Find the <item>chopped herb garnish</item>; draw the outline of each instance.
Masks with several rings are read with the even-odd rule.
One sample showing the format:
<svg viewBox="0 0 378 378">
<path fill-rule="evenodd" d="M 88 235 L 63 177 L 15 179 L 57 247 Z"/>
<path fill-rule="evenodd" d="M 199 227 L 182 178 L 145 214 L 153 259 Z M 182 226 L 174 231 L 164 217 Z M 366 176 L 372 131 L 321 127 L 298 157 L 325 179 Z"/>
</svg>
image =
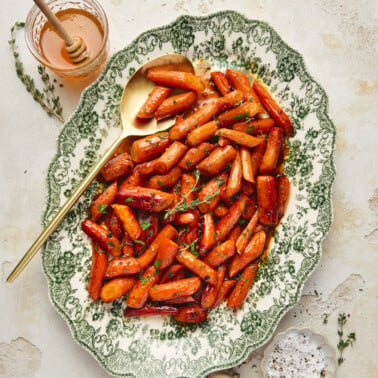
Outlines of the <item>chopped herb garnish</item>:
<svg viewBox="0 0 378 378">
<path fill-rule="evenodd" d="M 125 203 L 131 203 L 129 202 L 133 201 L 133 197 L 128 197 L 125 199 Z"/>
<path fill-rule="evenodd" d="M 159 272 L 158 268 L 160 267 L 161 263 L 161 259 L 158 259 L 154 261 L 155 273 L 155 274 L 159 274 Z"/>
<path fill-rule="evenodd" d="M 106 243 L 106 244 L 112 247 L 115 247 L 114 243 L 111 241 L 107 242 Z"/>
<path fill-rule="evenodd" d="M 143 246 L 147 245 L 144 243 L 146 242 L 144 242 L 140 240 L 134 240 L 134 243 L 141 244 Z"/>
<path fill-rule="evenodd" d="M 144 232 L 148 227 L 152 226 L 151 225 L 150 221 L 146 220 L 148 221 L 145 221 L 141 223 L 140 222 L 140 226 Z"/>
<path fill-rule="evenodd" d="M 150 276 L 144 277 L 141 275 L 140 274 L 139 278 L 142 284 L 144 284 L 148 282 L 150 278 Z"/>
<path fill-rule="evenodd" d="M 106 210 L 108 206 L 107 204 L 98 204 L 97 207 L 99 212 L 103 214 L 107 213 L 106 212 Z"/>
<path fill-rule="evenodd" d="M 240 114 L 233 116 L 233 120 L 238 120 L 244 118 L 248 116 L 248 113 L 244 113 Z"/>
<path fill-rule="evenodd" d="M 157 181 L 157 182 L 160 187 L 165 188 L 166 188 L 166 185 L 163 183 L 162 182 L 159 178 Z"/>
<path fill-rule="evenodd" d="M 347 317 L 345 313 L 343 313 L 338 315 L 338 328 L 337 333 L 339 337 L 339 341 L 337 345 L 337 349 L 339 350 L 338 365 L 341 365 L 345 360 L 343 356 L 343 352 L 348 346 L 352 346 L 353 344 L 356 340 L 356 336 L 354 332 L 348 334 L 345 340 L 343 337 L 344 333 L 343 329 L 346 323 L 347 319 Z"/>
</svg>

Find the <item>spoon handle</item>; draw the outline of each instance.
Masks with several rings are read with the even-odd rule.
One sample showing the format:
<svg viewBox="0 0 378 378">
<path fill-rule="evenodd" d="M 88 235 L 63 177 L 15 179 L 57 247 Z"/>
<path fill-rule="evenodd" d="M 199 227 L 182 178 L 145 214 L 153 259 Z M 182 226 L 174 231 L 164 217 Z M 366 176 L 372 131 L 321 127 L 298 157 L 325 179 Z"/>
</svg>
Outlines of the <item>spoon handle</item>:
<svg viewBox="0 0 378 378">
<path fill-rule="evenodd" d="M 58 33 L 65 41 L 69 46 L 74 44 L 74 40 L 73 39 L 63 26 L 59 19 L 56 16 L 51 10 L 45 2 L 44 0 L 34 0 L 35 4 L 37 5 L 47 18 L 54 27 Z"/>
<path fill-rule="evenodd" d="M 7 282 L 12 283 L 31 260 L 37 252 L 43 245 L 51 234 L 62 221 L 65 216 L 77 201 L 90 184 L 97 176 L 103 166 L 114 153 L 123 140 L 123 135 L 121 135 L 110 147 L 102 157 L 92 168 L 86 177 L 73 192 L 71 196 L 63 206 L 59 210 L 40 235 L 26 252 L 7 278 Z"/>
</svg>

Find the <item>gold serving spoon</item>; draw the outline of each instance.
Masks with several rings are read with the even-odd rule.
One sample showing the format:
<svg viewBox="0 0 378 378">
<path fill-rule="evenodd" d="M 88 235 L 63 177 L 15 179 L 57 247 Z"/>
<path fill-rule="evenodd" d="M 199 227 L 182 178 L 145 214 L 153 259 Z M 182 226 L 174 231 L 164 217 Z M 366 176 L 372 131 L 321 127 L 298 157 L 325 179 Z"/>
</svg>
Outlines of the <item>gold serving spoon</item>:
<svg viewBox="0 0 378 378">
<path fill-rule="evenodd" d="M 129 146 L 136 137 L 144 136 L 165 130 L 174 124 L 174 118 L 168 118 L 157 122 L 154 117 L 149 120 L 139 121 L 135 116 L 145 101 L 148 95 L 155 85 L 146 78 L 145 73 L 149 68 L 161 66 L 173 67 L 185 71 L 194 72 L 193 64 L 186 57 L 176 54 L 170 54 L 158 57 L 148 62 L 139 69 L 129 80 L 123 91 L 120 106 L 122 132 L 104 154 L 100 160 L 93 166 L 90 172 L 75 190 L 69 199 L 60 209 L 22 258 L 7 278 L 7 282 L 13 282 L 47 240 L 50 235 L 57 227 L 90 184 L 96 177 L 103 166 L 122 144 L 124 146 Z"/>
</svg>

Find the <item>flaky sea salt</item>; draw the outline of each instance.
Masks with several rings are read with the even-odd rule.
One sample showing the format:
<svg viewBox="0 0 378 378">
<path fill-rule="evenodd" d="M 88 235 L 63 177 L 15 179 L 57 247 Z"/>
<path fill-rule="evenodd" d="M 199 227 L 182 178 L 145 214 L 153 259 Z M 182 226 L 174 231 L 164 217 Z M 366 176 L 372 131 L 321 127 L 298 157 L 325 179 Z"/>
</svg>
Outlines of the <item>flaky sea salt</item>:
<svg viewBox="0 0 378 378">
<path fill-rule="evenodd" d="M 267 366 L 267 377 L 272 378 L 287 378 L 291 377 L 300 378 L 323 377 L 325 376 L 326 359 L 323 351 L 319 345 L 314 341 L 312 341 L 308 335 L 304 333 L 289 332 L 277 341 L 274 345 L 271 353 L 267 360 L 266 368 Z"/>
</svg>

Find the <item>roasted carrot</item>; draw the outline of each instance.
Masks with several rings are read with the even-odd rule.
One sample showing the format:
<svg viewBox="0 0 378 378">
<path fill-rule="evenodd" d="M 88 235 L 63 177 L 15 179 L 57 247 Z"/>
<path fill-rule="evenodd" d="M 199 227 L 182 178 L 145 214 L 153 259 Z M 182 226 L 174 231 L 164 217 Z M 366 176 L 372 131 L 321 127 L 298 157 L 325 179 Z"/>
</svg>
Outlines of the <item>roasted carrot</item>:
<svg viewBox="0 0 378 378">
<path fill-rule="evenodd" d="M 283 141 L 283 130 L 278 127 L 274 127 L 270 130 L 265 151 L 259 169 L 260 174 L 271 174 L 275 171 L 279 157 L 281 152 Z"/>
<path fill-rule="evenodd" d="M 236 283 L 236 281 L 234 280 L 225 280 L 227 281 L 223 281 L 216 298 L 213 304 L 213 308 L 217 307 L 228 295 L 229 293 Z"/>
<path fill-rule="evenodd" d="M 157 173 L 157 169 L 156 168 L 158 161 L 158 159 L 154 159 L 137 165 L 135 166 L 135 170 L 137 173 L 139 175 L 143 177 L 145 176 L 149 176 L 155 173 Z M 125 186 L 128 187 L 130 186 Z"/>
<path fill-rule="evenodd" d="M 133 241 L 139 238 L 142 231 L 140 226 L 133 212 L 129 206 L 125 205 L 117 204 L 113 204 L 112 207 L 116 215 L 121 221 L 125 230 Z"/>
<path fill-rule="evenodd" d="M 191 169 L 207 156 L 209 155 L 211 151 L 215 148 L 215 145 L 205 142 L 203 143 L 202 143 L 196 147 L 191 148 L 186 152 L 177 165 L 179 167 L 184 171 L 187 171 Z"/>
<path fill-rule="evenodd" d="M 157 175 L 153 176 L 147 181 L 146 186 L 150 188 L 163 190 L 164 191 L 171 187 L 180 179 L 182 172 L 181 168 L 175 167 L 174 167 L 167 173 L 163 175 Z"/>
<path fill-rule="evenodd" d="M 206 286 L 202 294 L 201 303 L 202 308 L 207 309 L 211 308 L 213 305 L 220 289 L 222 285 L 226 271 L 226 264 L 220 264 L 217 270 L 217 285 L 206 284 Z"/>
<path fill-rule="evenodd" d="M 92 245 L 92 263 L 90 275 L 88 283 L 88 292 L 90 297 L 95 301 L 97 301 L 99 297 L 108 262 L 108 256 L 105 252 L 101 250 L 99 246 L 94 243 Z"/>
<path fill-rule="evenodd" d="M 216 231 L 216 242 L 222 242 L 235 225 L 239 219 L 243 212 L 248 198 L 243 194 L 241 194 L 238 200 L 233 203 L 229 209 L 227 214 L 222 218 L 218 222 L 215 227 Z"/>
<path fill-rule="evenodd" d="M 105 189 L 98 197 L 94 199 L 89 209 L 90 219 L 94 221 L 98 220 L 101 216 L 101 215 L 105 213 L 114 200 L 117 190 L 117 181 L 115 181 Z"/>
<path fill-rule="evenodd" d="M 174 195 L 159 190 L 142 187 L 134 186 L 136 187 L 131 187 L 118 191 L 116 198 L 117 203 L 126 204 L 133 207 L 153 212 L 159 212 L 166 209 L 170 206 L 174 199 Z"/>
<path fill-rule="evenodd" d="M 175 96 L 172 96 L 164 100 L 157 109 L 155 115 L 156 120 L 160 120 L 173 115 L 182 111 L 188 108 L 196 100 L 197 96 L 195 92 L 190 91 L 185 93 L 179 94 Z"/>
<path fill-rule="evenodd" d="M 138 263 L 143 269 L 150 265 L 151 262 L 154 261 L 156 255 L 160 244 L 164 239 L 173 239 L 177 236 L 177 232 L 175 228 L 169 224 L 166 224 L 163 228 L 157 235 L 150 245 L 147 248 L 142 255 L 137 258 Z"/>
<path fill-rule="evenodd" d="M 154 68 L 147 71 L 146 77 L 156 84 L 170 87 L 191 90 L 198 92 L 202 92 L 205 88 L 203 83 L 201 82 L 200 78 L 191 73 L 187 72 L 177 71 L 159 70 L 158 68 Z"/>
<path fill-rule="evenodd" d="M 228 181 L 225 193 L 226 197 L 231 198 L 241 190 L 242 176 L 242 164 L 239 152 L 237 151 L 236 155 L 232 164 Z"/>
<path fill-rule="evenodd" d="M 122 256 L 114 258 L 110 261 L 106 270 L 105 279 L 109 279 L 122 276 L 126 276 L 133 275 L 140 272 L 141 268 L 137 261 L 134 257 L 128 257 Z"/>
<path fill-rule="evenodd" d="M 279 219 L 283 217 L 288 201 L 290 193 L 290 183 L 288 179 L 285 175 L 283 175 L 278 177 L 278 217 Z"/>
<path fill-rule="evenodd" d="M 238 225 L 236 225 L 230 232 L 227 237 L 227 239 L 233 240 L 236 245 L 237 240 L 241 233 L 241 227 Z"/>
<path fill-rule="evenodd" d="M 259 98 L 255 92 L 247 76 L 242 72 L 235 70 L 231 69 L 227 69 L 226 72 L 227 77 L 231 84 L 233 88 L 239 90 L 244 93 L 246 101 L 253 101 L 259 104 L 259 113 L 264 113 L 264 110 L 261 105 Z"/>
<path fill-rule="evenodd" d="M 129 154 L 125 152 L 114 157 L 109 160 L 104 166 L 101 170 L 101 174 L 103 178 L 107 181 L 113 181 L 127 174 L 133 170 L 134 164 Z"/>
<path fill-rule="evenodd" d="M 221 197 L 222 192 L 225 188 L 227 183 L 228 175 L 225 171 L 223 173 L 209 181 L 202 189 L 198 192 L 197 197 L 202 202 L 197 206 L 202 213 L 206 213 L 213 210 L 217 205 Z"/>
<path fill-rule="evenodd" d="M 252 194 L 254 192 L 255 188 L 255 184 L 247 181 L 243 178 L 242 177 L 241 192 L 248 196 Z M 254 176 L 255 178 L 255 175 Z"/>
<path fill-rule="evenodd" d="M 181 143 L 176 141 L 170 145 L 165 151 L 157 160 L 156 167 L 156 171 L 161 174 L 167 173 L 176 164 L 186 151 L 188 147 Z"/>
<path fill-rule="evenodd" d="M 216 101 L 219 105 L 219 109 L 218 112 L 224 112 L 224 111 L 235 107 L 241 104 L 243 99 L 243 95 L 241 91 L 235 90 L 231 92 L 222 97 L 217 98 Z"/>
<path fill-rule="evenodd" d="M 164 269 L 173 263 L 175 259 L 175 257 L 179 248 L 179 245 L 170 239 L 163 239 L 160 244 L 158 248 L 157 256 L 155 261 L 159 262 L 158 263 L 159 269 Z"/>
<path fill-rule="evenodd" d="M 224 96 L 228 93 L 231 92 L 232 89 L 231 85 L 226 76 L 223 72 L 211 72 L 211 77 L 214 82 L 216 87 L 222 96 Z"/>
<path fill-rule="evenodd" d="M 240 153 L 242 166 L 242 173 L 244 180 L 245 180 L 251 183 L 255 183 L 255 181 L 253 173 L 253 168 L 252 157 L 250 151 L 250 150 L 245 147 L 241 147 L 240 149 Z"/>
<path fill-rule="evenodd" d="M 99 245 L 101 249 L 105 251 L 114 256 L 119 256 L 121 253 L 121 244 L 119 240 L 115 237 L 114 237 L 110 231 L 105 229 L 96 223 L 86 218 L 81 224 L 82 229 L 95 243 Z"/>
<path fill-rule="evenodd" d="M 218 129 L 218 125 L 215 121 L 211 121 L 201 126 L 200 126 L 189 133 L 186 140 L 188 144 L 192 146 L 196 146 L 214 136 Z"/>
<path fill-rule="evenodd" d="M 142 138 L 135 140 L 132 144 L 130 149 L 130 153 L 131 157 L 135 163 L 141 163 L 147 161 L 156 157 L 160 155 L 170 144 L 169 136 L 168 132 L 160 132 L 155 134 Z"/>
<path fill-rule="evenodd" d="M 136 278 L 132 277 L 118 277 L 120 278 L 115 278 L 110 281 L 106 282 L 101 289 L 100 293 L 100 297 L 103 302 L 108 303 L 113 301 L 119 298 L 129 292 L 136 282 Z"/>
<path fill-rule="evenodd" d="M 192 210 L 181 213 L 176 214 L 174 221 L 176 225 L 187 225 L 190 227 L 197 225 L 200 219 L 200 216 L 198 210 L 193 209 L 195 210 Z"/>
<path fill-rule="evenodd" d="M 160 281 L 161 284 L 172 281 L 176 279 L 177 279 L 177 275 L 181 272 L 182 274 L 185 269 L 186 269 L 184 265 L 180 264 L 173 264 L 168 267 L 164 273 Z"/>
<path fill-rule="evenodd" d="M 253 102 L 246 102 L 238 106 L 225 112 L 224 112 L 217 116 L 217 120 L 218 120 L 221 126 L 228 126 L 233 124 L 244 120 L 247 118 L 251 118 L 257 114 L 259 108 L 257 103 Z"/>
<path fill-rule="evenodd" d="M 137 118 L 148 119 L 154 117 L 155 112 L 162 103 L 170 94 L 172 89 L 162 86 L 155 86 L 151 92 L 149 93 L 148 97 L 145 102 L 142 106 L 137 114 Z"/>
<path fill-rule="evenodd" d="M 256 195 L 254 194 L 250 195 L 250 196 L 248 201 L 243 212 L 242 217 L 243 219 L 248 221 L 251 219 L 257 208 L 257 202 Z"/>
<path fill-rule="evenodd" d="M 108 225 L 107 227 L 112 234 L 118 239 L 120 240 L 122 239 L 123 231 L 123 227 L 122 223 L 119 219 L 115 214 L 114 211 L 113 211 L 110 216 Z"/>
<path fill-rule="evenodd" d="M 157 213 L 149 213 L 145 214 L 139 214 L 139 219 L 138 219 L 140 226 L 143 229 L 139 238 L 139 242 L 135 242 L 135 248 L 136 252 L 138 252 L 153 241 L 156 236 L 158 232 L 159 225 L 159 221 Z"/>
<path fill-rule="evenodd" d="M 215 208 L 213 212 L 216 217 L 221 218 L 226 215 L 228 211 L 228 207 L 223 203 L 219 203 Z"/>
<path fill-rule="evenodd" d="M 272 226 L 278 223 L 278 207 L 277 198 L 278 194 L 277 181 L 276 177 L 272 176 L 258 176 L 256 188 L 257 188 L 257 198 L 259 213 L 259 218 L 260 222 L 264 225 Z"/>
<path fill-rule="evenodd" d="M 190 203 L 194 200 L 194 192 L 196 184 L 196 179 L 191 175 L 183 173 L 181 177 L 181 193 L 182 201 L 186 203 L 189 209 L 189 207 Z"/>
<path fill-rule="evenodd" d="M 176 307 L 172 306 L 163 305 L 153 306 L 149 305 L 138 309 L 130 308 L 125 308 L 124 312 L 124 316 L 127 317 L 145 316 L 148 315 L 173 315 L 171 316 L 177 315 L 180 311 L 180 309 Z"/>
<path fill-rule="evenodd" d="M 227 302 L 227 306 L 232 308 L 236 308 L 240 307 L 243 303 L 248 293 L 249 289 L 252 285 L 257 269 L 257 264 L 251 264 L 244 269 L 240 277 L 232 291 L 229 297 Z"/>
<path fill-rule="evenodd" d="M 220 174 L 227 164 L 231 162 L 235 158 L 236 154 L 236 149 L 229 145 L 228 146 L 222 147 L 217 148 L 211 152 L 209 156 L 202 160 L 197 166 L 197 167 L 202 174 L 206 176 L 215 176 Z"/>
<path fill-rule="evenodd" d="M 174 316 L 174 319 L 179 322 L 190 323 L 196 323 L 201 322 L 207 319 L 207 311 L 197 304 L 194 305 L 181 308 L 178 314 Z"/>
<path fill-rule="evenodd" d="M 245 267 L 251 262 L 253 261 L 261 255 L 264 249 L 266 239 L 266 235 L 264 231 L 260 231 L 252 236 L 252 238 L 241 255 L 236 254 L 232 259 L 229 266 L 229 275 L 231 278 Z"/>
<path fill-rule="evenodd" d="M 203 222 L 202 236 L 200 242 L 200 251 L 199 255 L 204 256 L 207 251 L 214 245 L 215 241 L 215 228 L 214 221 L 212 215 L 208 213 L 204 215 Z"/>
<path fill-rule="evenodd" d="M 200 277 L 205 281 L 210 283 L 216 286 L 217 280 L 217 276 L 215 270 L 201 260 L 195 257 L 191 252 L 184 250 L 180 250 L 176 256 L 177 261 L 185 266 Z"/>
<path fill-rule="evenodd" d="M 261 135 L 269 132 L 274 125 L 275 127 L 275 121 L 271 118 L 262 118 L 264 119 L 250 120 L 247 122 L 242 122 L 236 123 L 231 127 L 235 130 L 236 130 L 250 134 L 255 135 Z"/>
<path fill-rule="evenodd" d="M 139 170 L 134 169 L 132 173 L 123 180 L 119 187 L 119 190 L 121 190 L 128 187 L 135 186 L 143 186 L 145 182 L 145 177 L 137 171 Z"/>
<path fill-rule="evenodd" d="M 289 118 L 286 114 L 282 109 L 272 97 L 268 91 L 259 81 L 255 80 L 253 84 L 253 88 L 257 94 L 262 104 L 266 109 L 271 117 L 275 120 L 276 124 L 282 128 L 284 132 L 287 136 L 292 136 L 294 132 L 293 126 Z"/>
<path fill-rule="evenodd" d="M 155 266 L 149 266 L 139 278 L 131 290 L 126 300 L 126 303 L 128 307 L 134 308 L 138 309 L 144 306 L 149 296 L 149 290 L 156 284 L 158 280 L 160 275 L 159 271 L 156 270 Z"/>
<path fill-rule="evenodd" d="M 235 251 L 235 245 L 234 241 L 230 239 L 215 247 L 204 257 L 204 261 L 211 267 L 213 268 L 218 266 L 225 262 L 228 259 L 234 255 Z"/>
<path fill-rule="evenodd" d="M 264 155 L 266 147 L 266 139 L 262 138 L 260 144 L 255 148 L 253 150 L 251 154 L 253 170 L 253 176 L 256 177 L 259 171 L 259 170 L 263 155 Z"/>
<path fill-rule="evenodd" d="M 134 244 L 131 238 L 127 232 L 124 232 L 122 242 L 121 244 L 122 248 L 122 255 L 125 257 L 132 257 L 134 254 Z"/>
<path fill-rule="evenodd" d="M 256 211 L 245 228 L 244 229 L 241 234 L 238 238 L 236 242 L 236 250 L 239 255 L 243 253 L 244 250 L 252 236 L 259 219 L 259 216 L 258 211 Z"/>
<path fill-rule="evenodd" d="M 192 304 L 196 302 L 195 298 L 194 297 L 190 295 L 191 296 L 187 296 L 179 297 L 164 301 L 164 304 L 169 305 L 177 305 L 188 304 Z"/>
<path fill-rule="evenodd" d="M 230 144 L 230 140 L 223 136 L 219 136 L 218 142 L 217 145 L 221 147 L 223 147 Z"/>
<path fill-rule="evenodd" d="M 255 137 L 248 134 L 244 132 L 225 128 L 222 128 L 218 130 L 217 135 L 219 135 L 225 137 L 233 142 L 237 143 L 243 146 L 250 148 L 256 147 L 257 145 L 261 143 L 261 139 Z"/>
<path fill-rule="evenodd" d="M 201 280 L 198 276 L 184 279 L 172 281 L 167 283 L 154 285 L 149 291 L 149 294 L 152 300 L 157 301 L 164 301 L 173 299 L 181 297 L 189 296 L 193 294 L 200 288 L 201 284 Z"/>
</svg>

